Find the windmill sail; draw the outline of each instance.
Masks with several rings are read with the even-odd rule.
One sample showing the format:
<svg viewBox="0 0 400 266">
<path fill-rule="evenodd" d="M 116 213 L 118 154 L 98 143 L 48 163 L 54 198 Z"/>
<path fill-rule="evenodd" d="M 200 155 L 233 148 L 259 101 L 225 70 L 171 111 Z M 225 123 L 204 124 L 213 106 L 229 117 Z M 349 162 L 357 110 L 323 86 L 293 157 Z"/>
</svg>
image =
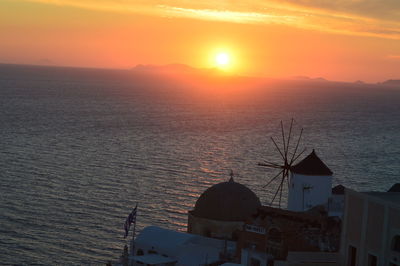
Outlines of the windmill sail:
<svg viewBox="0 0 400 266">
<path fill-rule="evenodd" d="M 289 178 L 289 174 L 293 166 L 296 161 L 305 151 L 305 149 L 298 153 L 299 149 L 299 145 L 302 137 L 303 131 L 302 127 L 296 142 L 294 146 L 291 142 L 293 138 L 292 132 L 294 121 L 292 118 L 291 121 L 288 134 L 286 136 L 283 121 L 280 122 L 281 129 L 282 143 L 283 147 L 280 147 L 275 139 L 271 136 L 271 140 L 276 150 L 278 151 L 281 162 L 279 163 L 269 161 L 265 161 L 257 164 L 260 166 L 273 169 L 277 169 L 280 171 L 271 178 L 268 181 L 264 187 L 270 186 L 274 181 L 279 180 L 278 186 L 270 203 L 271 206 L 277 198 L 278 200 L 278 205 L 280 208 L 282 199 L 283 187 L 286 179 L 288 187 L 290 182 Z"/>
</svg>

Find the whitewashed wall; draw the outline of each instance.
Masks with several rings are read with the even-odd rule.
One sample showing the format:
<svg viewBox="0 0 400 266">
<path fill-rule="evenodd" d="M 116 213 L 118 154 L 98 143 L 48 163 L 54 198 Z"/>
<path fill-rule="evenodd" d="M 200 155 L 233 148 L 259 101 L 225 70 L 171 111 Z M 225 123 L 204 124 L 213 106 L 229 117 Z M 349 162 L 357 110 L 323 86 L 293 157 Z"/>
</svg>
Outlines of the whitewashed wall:
<svg viewBox="0 0 400 266">
<path fill-rule="evenodd" d="M 313 176 L 291 173 L 291 178 L 289 188 L 288 206 L 287 209 L 293 211 L 305 211 L 317 205 L 326 204 L 331 196 L 332 192 L 332 176 Z"/>
</svg>

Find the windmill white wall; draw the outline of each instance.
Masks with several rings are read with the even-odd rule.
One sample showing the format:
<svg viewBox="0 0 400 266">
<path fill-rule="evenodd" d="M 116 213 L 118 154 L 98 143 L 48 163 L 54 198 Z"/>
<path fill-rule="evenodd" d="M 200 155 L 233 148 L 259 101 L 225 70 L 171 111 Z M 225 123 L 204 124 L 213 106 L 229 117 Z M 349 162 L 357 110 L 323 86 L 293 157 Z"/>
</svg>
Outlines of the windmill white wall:
<svg viewBox="0 0 400 266">
<path fill-rule="evenodd" d="M 328 201 L 332 194 L 332 176 L 333 172 L 328 168 L 316 154 L 314 149 L 307 157 L 297 164 L 290 168 L 291 176 L 289 185 L 288 206 L 288 210 L 295 211 L 305 211 L 319 205 L 327 205 Z"/>
<path fill-rule="evenodd" d="M 315 206 L 328 203 L 328 201 L 332 194 L 332 176 L 323 176 L 307 175 L 299 174 L 291 172 L 291 176 L 290 180 L 289 189 L 288 205 L 287 209 L 293 211 L 305 211 Z"/>
</svg>

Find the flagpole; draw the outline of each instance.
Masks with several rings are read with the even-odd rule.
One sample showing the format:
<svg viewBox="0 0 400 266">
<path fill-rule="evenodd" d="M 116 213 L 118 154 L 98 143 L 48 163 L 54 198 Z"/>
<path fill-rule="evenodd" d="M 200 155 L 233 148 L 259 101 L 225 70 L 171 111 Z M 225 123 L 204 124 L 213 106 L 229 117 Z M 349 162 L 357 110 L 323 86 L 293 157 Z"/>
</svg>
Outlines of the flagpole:
<svg viewBox="0 0 400 266">
<path fill-rule="evenodd" d="M 136 213 L 135 218 L 133 230 L 131 244 L 131 255 L 134 256 L 135 243 L 134 242 L 135 238 L 136 226 L 137 213 L 137 209 L 138 203 L 136 203 L 135 210 L 136 208 Z"/>
</svg>

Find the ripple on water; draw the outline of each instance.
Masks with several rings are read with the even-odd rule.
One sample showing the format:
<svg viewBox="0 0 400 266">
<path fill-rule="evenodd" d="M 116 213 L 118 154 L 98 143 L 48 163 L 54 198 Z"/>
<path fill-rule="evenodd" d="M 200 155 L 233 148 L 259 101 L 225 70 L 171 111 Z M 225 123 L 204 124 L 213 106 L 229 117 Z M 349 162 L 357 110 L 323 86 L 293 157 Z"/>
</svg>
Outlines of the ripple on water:
<svg viewBox="0 0 400 266">
<path fill-rule="evenodd" d="M 364 89 L 355 99 L 354 92 L 343 91 L 339 94 L 326 90 L 322 93 L 310 89 L 301 94 L 286 90 L 257 92 L 257 97 L 245 97 L 241 100 L 226 98 L 198 97 L 185 91 L 163 91 L 156 88 L 138 88 L 133 81 L 129 83 L 80 78 L 75 81 L 67 80 L 61 75 L 58 81 L 53 76 L 40 80 L 36 75 L 7 81 L 0 79 L 0 235 L 0 262 L 9 264 L 102 264 L 109 260 L 116 260 L 126 242 L 123 238 L 123 223 L 135 204 L 139 205 L 137 221 L 138 232 L 148 225 L 156 225 L 180 231 L 186 231 L 187 212 L 193 208 L 198 197 L 211 185 L 229 180 L 229 169 L 235 170 L 235 180 L 248 186 L 266 203 L 273 195 L 275 186 L 261 187 L 273 173 L 255 166 L 265 158 L 276 158 L 276 152 L 268 137 L 277 134 L 279 119 L 295 117 L 297 123 L 305 128 L 304 145 L 315 150 L 335 173 L 334 184 L 341 183 L 353 189 L 384 190 L 396 181 L 400 168 L 398 162 L 400 153 L 399 92 L 382 90 L 378 93 Z"/>
</svg>

